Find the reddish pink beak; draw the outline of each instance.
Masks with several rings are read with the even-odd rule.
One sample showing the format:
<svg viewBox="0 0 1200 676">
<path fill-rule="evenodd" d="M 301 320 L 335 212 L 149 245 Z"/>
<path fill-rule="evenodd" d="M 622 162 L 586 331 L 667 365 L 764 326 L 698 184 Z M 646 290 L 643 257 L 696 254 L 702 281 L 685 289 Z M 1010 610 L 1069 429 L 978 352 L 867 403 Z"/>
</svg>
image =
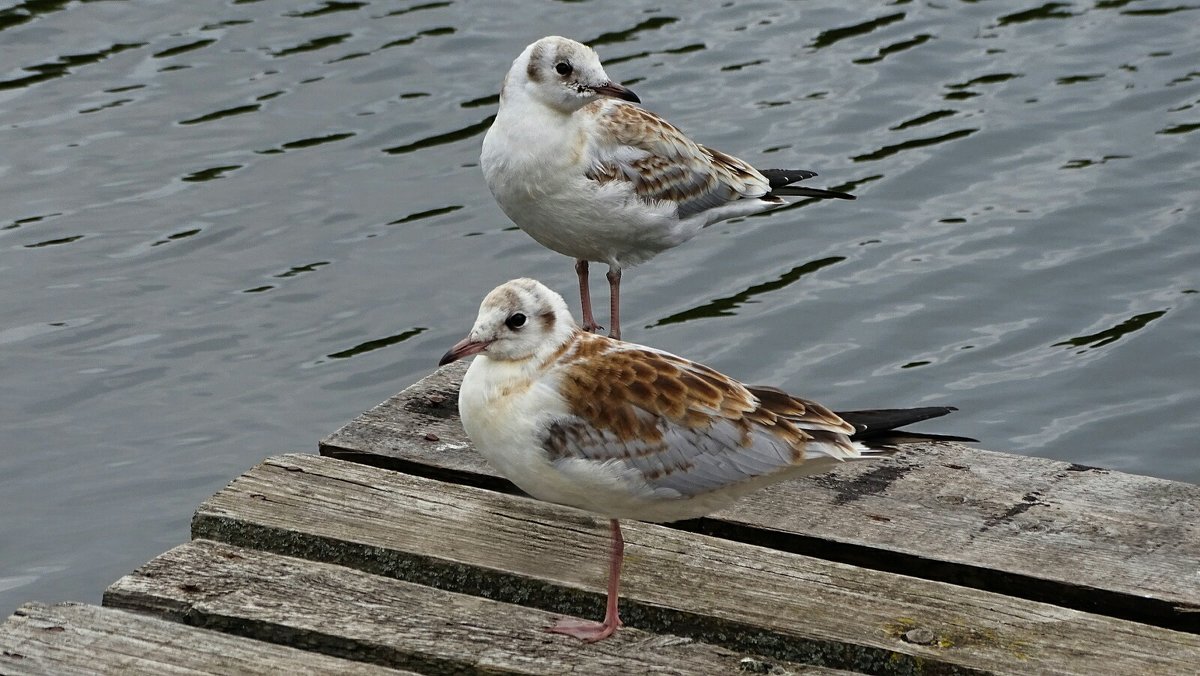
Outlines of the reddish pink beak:
<svg viewBox="0 0 1200 676">
<path fill-rule="evenodd" d="M 457 343 L 448 351 L 443 356 L 439 362 L 439 367 L 481 352 L 490 345 L 490 341 L 471 341 L 468 337 Z"/>
</svg>

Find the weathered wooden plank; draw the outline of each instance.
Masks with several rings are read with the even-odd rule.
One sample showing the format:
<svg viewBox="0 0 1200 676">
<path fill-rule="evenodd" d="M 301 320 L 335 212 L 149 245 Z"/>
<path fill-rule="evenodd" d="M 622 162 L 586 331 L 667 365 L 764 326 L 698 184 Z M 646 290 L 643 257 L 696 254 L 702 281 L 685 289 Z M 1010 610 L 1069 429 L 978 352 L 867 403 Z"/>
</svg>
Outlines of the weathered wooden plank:
<svg viewBox="0 0 1200 676">
<path fill-rule="evenodd" d="M 266 676 L 281 674 L 409 674 L 413 673 L 335 658 L 184 625 L 135 613 L 76 603 L 55 604 L 28 603 L 19 608 L 0 628 L 0 673 L 10 676 L 64 676 L 104 674 L 192 675 L 199 674 L 259 674 Z"/>
<path fill-rule="evenodd" d="M 957 444 L 915 445 L 891 459 L 849 464 L 827 474 L 776 485 L 706 519 L 681 523 L 678 527 L 868 567 L 959 584 L 1192 632 L 1200 632 L 1200 590 L 1194 564 L 1200 557 L 1200 486 L 1086 467 L 1058 461 L 977 450 Z M 465 365 L 451 364 L 362 415 L 320 443 L 323 455 L 501 490 L 516 491 L 475 453 L 457 418 L 457 390 Z"/>
<path fill-rule="evenodd" d="M 491 674 L 630 673 L 679 674 L 732 673 L 744 659 L 791 673 L 820 674 L 850 673 L 789 663 L 775 663 L 672 636 L 657 636 L 636 630 L 621 631 L 619 639 L 591 645 L 560 640 L 541 631 L 554 617 L 546 612 L 364 573 L 347 567 L 310 561 L 203 540 L 197 540 L 169 551 L 112 585 L 104 596 L 106 605 L 149 612 L 173 619 L 275 643 L 298 645 L 313 651 L 436 674 L 486 673 Z"/>
<path fill-rule="evenodd" d="M 646 524 L 627 525 L 622 615 L 628 625 L 793 661 L 882 673 L 981 671 L 1017 673 L 1046 672 L 1091 674 L 1186 673 L 1200 660 L 1200 636 L 1193 635 L 952 585 L 870 570 Z M 607 536 L 603 525 L 575 510 L 519 497 L 312 456 L 290 455 L 268 460 L 235 481 L 203 505 L 193 520 L 193 536 L 353 567 L 373 573 L 563 613 L 599 617 L 601 610 Z"/>
</svg>

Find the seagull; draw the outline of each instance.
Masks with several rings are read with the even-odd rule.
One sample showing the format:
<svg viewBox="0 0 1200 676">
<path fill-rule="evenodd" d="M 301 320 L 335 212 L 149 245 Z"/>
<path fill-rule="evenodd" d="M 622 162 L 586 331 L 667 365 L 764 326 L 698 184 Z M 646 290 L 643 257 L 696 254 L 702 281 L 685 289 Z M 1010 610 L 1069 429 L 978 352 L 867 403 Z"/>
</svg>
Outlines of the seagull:
<svg viewBox="0 0 1200 676">
<path fill-rule="evenodd" d="M 592 314 L 588 276 L 589 260 L 609 265 L 611 337 L 620 339 L 619 296 L 622 269 L 645 261 L 692 238 L 703 228 L 719 221 L 754 214 L 786 204 L 785 196 L 856 199 L 847 193 L 791 185 L 817 175 L 808 170 L 759 170 L 742 160 L 694 142 L 667 121 L 640 106 L 637 94 L 610 80 L 593 48 L 563 37 L 549 36 L 530 44 L 513 63 L 502 85 L 498 112 L 482 143 L 481 166 L 487 185 L 504 213 L 539 244 L 575 259 L 585 330 L 600 330 Z"/>
<path fill-rule="evenodd" d="M 933 440 L 976 441 L 968 438 L 897 431 L 899 427 L 950 413 L 953 406 L 838 412 L 771 387 L 745 385 L 706 366 L 663 351 L 585 331 L 574 320 L 562 297 L 534 279 L 515 279 L 495 288 L 484 298 L 471 331 L 442 357 L 440 366 L 475 355 L 462 381 L 458 403 L 463 427 L 478 450 L 494 468 L 533 498 L 586 510 L 610 519 L 611 547 L 606 613 L 602 622 L 565 618 L 546 630 L 593 642 L 610 636 L 621 624 L 618 613 L 619 582 L 624 546 L 619 519 L 665 522 L 698 517 L 725 507 L 744 494 L 782 480 L 826 471 L 844 461 L 870 459 L 895 451 L 895 444 Z"/>
</svg>

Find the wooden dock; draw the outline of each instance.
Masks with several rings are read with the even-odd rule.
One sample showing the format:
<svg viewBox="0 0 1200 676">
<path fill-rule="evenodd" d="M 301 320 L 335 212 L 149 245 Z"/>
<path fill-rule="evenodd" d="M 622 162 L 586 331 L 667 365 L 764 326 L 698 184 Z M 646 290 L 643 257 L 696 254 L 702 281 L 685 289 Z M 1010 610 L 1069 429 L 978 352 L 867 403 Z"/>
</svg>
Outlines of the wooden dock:
<svg viewBox="0 0 1200 676">
<path fill-rule="evenodd" d="M 457 387 L 465 365 L 454 363 L 400 393 L 320 442 L 321 455 L 292 454 L 270 457 L 201 505 L 192 521 L 192 539 L 112 584 L 102 606 L 27 604 L 0 627 L 0 674 L 147 673 L 291 673 L 552 674 L 567 673 L 1200 674 L 1200 487 L 1054 461 L 988 452 L 948 443 L 912 447 L 891 459 L 843 466 L 832 473 L 777 485 L 710 517 L 666 526 L 629 522 L 622 596 L 623 630 L 596 645 L 540 631 L 562 613 L 596 619 L 603 615 L 607 521 L 576 510 L 531 500 L 493 473 L 471 447 L 456 418 Z"/>
</svg>

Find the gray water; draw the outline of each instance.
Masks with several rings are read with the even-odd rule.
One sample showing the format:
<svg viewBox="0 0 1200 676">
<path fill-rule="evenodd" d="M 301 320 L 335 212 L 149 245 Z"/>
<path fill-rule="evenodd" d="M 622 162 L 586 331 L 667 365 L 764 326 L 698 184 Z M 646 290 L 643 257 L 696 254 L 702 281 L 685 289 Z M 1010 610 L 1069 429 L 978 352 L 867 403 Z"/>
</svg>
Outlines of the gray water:
<svg viewBox="0 0 1200 676">
<path fill-rule="evenodd" d="M 318 439 L 432 370 L 446 348 L 467 332 L 483 293 L 512 276 L 535 276 L 576 302 L 571 261 L 537 246 L 503 217 L 485 188 L 476 162 L 502 76 L 523 46 L 546 33 L 572 36 L 597 46 L 609 73 L 696 139 L 762 166 L 818 170 L 814 185 L 852 190 L 859 201 L 812 203 L 717 226 L 625 276 L 623 310 L 626 338 L 699 359 L 746 381 L 774 384 L 838 407 L 955 404 L 962 410 L 925 429 L 979 437 L 980 447 L 1200 482 L 1200 319 L 1195 311 L 1200 267 L 1200 4 L 1172 1 L 868 3 L 814 2 L 642 3 L 356 2 L 26 2 L 0 9 L 0 614 L 29 599 L 96 601 L 106 584 L 187 537 L 190 514 L 201 501 L 262 458 L 286 450 L 314 451 Z M 607 297 L 600 265 L 593 284 L 601 305 Z"/>
</svg>

